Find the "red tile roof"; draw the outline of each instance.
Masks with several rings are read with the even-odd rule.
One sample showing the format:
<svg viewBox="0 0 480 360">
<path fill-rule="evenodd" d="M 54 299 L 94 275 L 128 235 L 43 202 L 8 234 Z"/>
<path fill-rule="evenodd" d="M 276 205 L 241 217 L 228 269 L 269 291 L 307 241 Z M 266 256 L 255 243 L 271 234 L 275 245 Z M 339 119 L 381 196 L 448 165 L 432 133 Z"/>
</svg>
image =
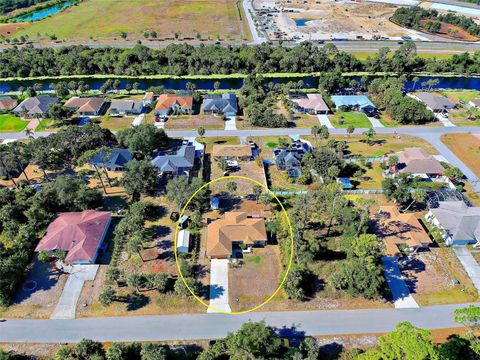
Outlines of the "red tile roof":
<svg viewBox="0 0 480 360">
<path fill-rule="evenodd" d="M 0 99 L 0 110 L 9 110 L 13 108 L 17 105 L 17 100 L 13 99 Z"/>
<path fill-rule="evenodd" d="M 158 98 L 156 107 L 154 108 L 157 110 L 168 110 L 177 103 L 182 109 L 187 110 L 192 109 L 193 103 L 193 96 L 180 97 L 175 94 L 161 94 Z"/>
<path fill-rule="evenodd" d="M 77 212 L 59 213 L 57 218 L 50 224 L 45 235 L 38 245 L 35 251 L 44 251 L 63 250 L 68 252 L 66 262 L 70 263 L 82 261 L 88 261 L 93 262 L 104 233 L 109 224 L 111 217 L 111 212 L 102 212 L 91 210 L 87 210 L 82 212 Z"/>
</svg>

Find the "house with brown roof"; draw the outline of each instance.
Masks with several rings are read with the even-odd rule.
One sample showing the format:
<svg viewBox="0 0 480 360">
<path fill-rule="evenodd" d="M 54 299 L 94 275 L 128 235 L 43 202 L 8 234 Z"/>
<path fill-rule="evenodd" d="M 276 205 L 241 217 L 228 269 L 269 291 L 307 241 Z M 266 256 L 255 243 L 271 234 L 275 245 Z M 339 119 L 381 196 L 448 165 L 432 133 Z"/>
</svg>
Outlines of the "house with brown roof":
<svg viewBox="0 0 480 360">
<path fill-rule="evenodd" d="M 88 210 L 81 212 L 75 212 L 59 213 L 57 217 L 48 227 L 46 233 L 37 246 L 35 250 L 37 252 L 43 251 L 52 252 L 56 250 L 63 250 L 67 252 L 65 262 L 71 264 L 94 264 L 97 258 L 99 250 L 103 243 L 111 221 L 112 216 L 111 212 Z"/>
<path fill-rule="evenodd" d="M 155 96 L 153 92 L 146 92 L 142 100 L 143 102 L 144 107 L 150 106 L 154 100 L 155 98 Z"/>
<path fill-rule="evenodd" d="M 17 100 L 12 98 L 9 96 L 0 96 L 0 113 L 6 112 L 10 110 L 11 110 L 17 106 Z"/>
<path fill-rule="evenodd" d="M 155 109 L 155 115 L 166 115 L 172 112 L 189 112 L 193 110 L 193 96 L 182 96 L 175 94 L 162 94 L 157 98 L 157 103 Z"/>
<path fill-rule="evenodd" d="M 64 106 L 68 108 L 76 111 L 78 115 L 83 116 L 98 116 L 102 113 L 105 108 L 105 102 L 104 98 L 96 97 L 89 97 L 85 98 L 77 97 L 72 97 L 66 102 Z"/>
<path fill-rule="evenodd" d="M 411 173 L 413 176 L 426 177 L 430 178 L 442 176 L 444 173 L 445 169 L 435 157 L 429 154 L 423 148 L 405 148 L 404 150 L 395 153 L 399 160 L 397 165 L 392 170 L 393 173 Z"/>
<path fill-rule="evenodd" d="M 247 212 L 226 212 L 223 219 L 218 219 L 211 222 L 207 228 L 207 245 L 206 254 L 211 259 L 226 259 L 232 257 L 234 250 L 237 249 L 241 251 L 242 247 L 247 247 L 251 249 L 254 246 L 265 246 L 267 242 L 267 236 L 264 219 L 248 217 Z"/>
<path fill-rule="evenodd" d="M 433 243 L 415 215 L 411 213 L 400 213 L 397 207 L 393 206 L 381 206 L 376 214 L 376 218 L 379 231 L 385 245 L 385 255 L 391 257 L 402 257 L 402 248 L 408 248 L 412 251 L 423 248 L 427 248 Z"/>
<path fill-rule="evenodd" d="M 296 104 L 296 110 L 303 113 L 320 114 L 327 114 L 331 111 L 328 106 L 325 102 L 321 94 L 317 93 L 309 94 L 295 95 L 291 95 L 289 100 Z"/>
<path fill-rule="evenodd" d="M 252 149 L 250 145 L 214 145 L 212 151 L 212 155 L 215 160 L 225 159 L 226 160 L 249 161 L 252 159 Z"/>
</svg>

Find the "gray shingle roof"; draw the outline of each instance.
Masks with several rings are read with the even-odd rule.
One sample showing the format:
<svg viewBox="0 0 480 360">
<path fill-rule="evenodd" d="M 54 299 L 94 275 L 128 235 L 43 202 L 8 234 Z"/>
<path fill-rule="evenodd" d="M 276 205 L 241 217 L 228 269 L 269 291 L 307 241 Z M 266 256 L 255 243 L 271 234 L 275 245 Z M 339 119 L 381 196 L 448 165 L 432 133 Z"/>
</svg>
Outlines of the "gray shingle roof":
<svg viewBox="0 0 480 360">
<path fill-rule="evenodd" d="M 180 168 L 191 168 L 194 166 L 195 156 L 195 146 L 185 145 L 179 149 L 175 155 L 161 155 L 156 157 L 151 161 L 152 165 L 156 166 L 161 172 L 176 172 Z"/>
<path fill-rule="evenodd" d="M 453 241 L 462 240 L 480 240 L 480 207 L 469 207 L 462 201 L 448 201 L 444 202 L 439 202 L 439 207 L 435 209 L 430 210 L 439 222 L 443 228 L 449 231 Z"/>
<path fill-rule="evenodd" d="M 95 155 L 89 162 L 98 166 L 103 166 L 103 162 L 107 159 L 105 166 L 108 167 L 117 167 L 124 166 L 125 164 L 133 159 L 133 155 L 129 150 L 125 149 L 116 148 L 111 150 L 111 154 L 109 158 L 105 159 L 105 152 L 102 151 Z"/>
<path fill-rule="evenodd" d="M 238 112 L 236 95 L 232 93 L 228 93 L 226 94 L 222 94 L 222 96 L 214 95 L 207 95 L 203 102 L 203 111 L 219 111 L 225 113 L 231 112 L 235 113 Z"/>
<path fill-rule="evenodd" d="M 28 98 L 21 102 L 13 111 L 15 113 L 20 114 L 25 112 L 29 115 L 43 115 L 48 111 L 50 103 L 51 104 L 59 103 L 57 98 L 44 95 L 45 96 L 40 96 Z"/>
</svg>

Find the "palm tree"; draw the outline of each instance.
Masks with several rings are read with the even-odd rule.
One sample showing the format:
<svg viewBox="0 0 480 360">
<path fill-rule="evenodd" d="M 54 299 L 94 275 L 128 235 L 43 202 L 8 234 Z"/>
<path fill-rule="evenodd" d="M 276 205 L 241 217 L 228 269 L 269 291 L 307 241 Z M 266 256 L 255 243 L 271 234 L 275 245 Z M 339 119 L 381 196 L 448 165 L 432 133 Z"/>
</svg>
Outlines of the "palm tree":
<svg viewBox="0 0 480 360">
<path fill-rule="evenodd" d="M 426 196 L 426 192 L 425 190 L 420 188 L 417 188 L 412 190 L 410 196 L 411 194 L 412 202 L 402 211 L 408 211 L 408 209 L 416 202 L 420 202 L 418 203 L 425 201 Z"/>
<path fill-rule="evenodd" d="M 419 79 L 419 77 L 415 76 L 413 79 L 413 86 L 412 90 L 415 90 L 416 84 L 418 83 Z"/>
</svg>

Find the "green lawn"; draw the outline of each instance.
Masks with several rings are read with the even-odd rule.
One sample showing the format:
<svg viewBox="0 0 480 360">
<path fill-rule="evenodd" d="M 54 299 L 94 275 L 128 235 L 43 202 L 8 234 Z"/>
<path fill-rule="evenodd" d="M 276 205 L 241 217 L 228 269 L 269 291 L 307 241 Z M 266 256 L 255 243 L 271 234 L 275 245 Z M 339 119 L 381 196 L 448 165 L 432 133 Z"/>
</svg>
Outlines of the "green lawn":
<svg viewBox="0 0 480 360">
<path fill-rule="evenodd" d="M 9 114 L 2 114 L 4 115 L 0 115 L 0 132 L 19 132 L 23 130 L 27 125 L 28 121 L 21 120 L 19 117 Z"/>
<path fill-rule="evenodd" d="M 350 124 L 356 128 L 370 128 L 371 124 L 367 117 L 364 113 L 357 112 L 351 111 L 353 112 L 348 112 L 336 111 L 334 115 L 330 117 L 333 126 L 337 128 L 347 128 Z M 340 124 L 339 119 L 343 117 L 344 120 L 343 124 Z"/>
<path fill-rule="evenodd" d="M 456 102 L 463 101 L 461 102 L 467 103 L 471 100 L 479 97 L 480 96 L 480 92 L 476 90 L 450 90 L 446 91 L 442 91 L 441 94 L 448 97 L 451 101 Z"/>
</svg>

